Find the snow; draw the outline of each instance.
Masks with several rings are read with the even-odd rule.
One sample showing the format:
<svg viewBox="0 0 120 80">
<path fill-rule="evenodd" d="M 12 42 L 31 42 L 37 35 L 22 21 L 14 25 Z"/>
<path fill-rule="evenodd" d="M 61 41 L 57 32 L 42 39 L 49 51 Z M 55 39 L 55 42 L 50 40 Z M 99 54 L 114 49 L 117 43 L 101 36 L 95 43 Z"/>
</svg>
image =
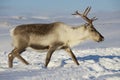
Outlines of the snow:
<svg viewBox="0 0 120 80">
<path fill-rule="evenodd" d="M 81 50 L 73 49 L 74 52 L 80 64 L 79 66 L 75 65 L 75 64 L 72 60 L 67 54 L 64 50 L 57 51 L 53 54 L 52 59 L 49 65 L 48 64 L 48 68 L 44 68 L 44 64 L 46 52 L 38 53 L 40 52 L 29 50 L 24 52 L 22 55 L 29 63 L 30 61 L 30 65 L 25 65 L 22 63 L 17 59 L 14 60 L 14 66 L 12 69 L 8 68 L 7 59 L 7 57 L 8 53 L 2 52 L 0 52 L 0 58 L 2 62 L 0 62 L 0 76 L 1 80 L 114 80 L 120 80 L 120 48 L 100 48 L 96 49 L 91 49 Z"/>
<path fill-rule="evenodd" d="M 75 63 L 74 63 L 69 55 L 65 51 L 61 50 L 57 50 L 52 56 L 52 58 L 48 66 L 48 68 L 45 68 L 44 65 L 46 54 L 46 52 L 37 51 L 30 49 L 26 49 L 28 50 L 24 52 L 20 55 L 23 56 L 30 64 L 31 65 L 26 65 L 22 63 L 16 58 L 15 57 L 14 63 L 14 67 L 12 68 L 8 68 L 8 57 L 7 57 L 9 53 L 12 49 L 11 43 L 11 39 L 9 34 L 9 30 L 17 25 L 27 23 L 33 23 L 40 22 L 40 20 L 43 22 L 47 19 L 48 19 L 47 22 L 50 21 L 51 18 L 44 17 L 40 16 L 31 16 L 31 18 L 26 16 L 21 16 L 23 17 L 17 16 L 12 16 L 0 17 L 0 80 L 120 80 L 120 37 L 118 37 L 120 33 L 120 26 L 119 28 L 120 23 L 120 19 L 118 15 L 115 15 L 118 17 L 112 16 L 111 15 L 112 19 L 109 18 L 104 20 L 98 20 L 98 22 L 96 22 L 95 26 L 100 33 L 105 36 L 105 41 L 101 43 L 97 43 L 90 41 L 85 42 L 80 45 L 73 48 L 72 49 L 77 58 L 77 59 L 80 64 L 78 67 Z M 73 23 L 75 19 L 74 18 L 70 18 L 73 19 Z M 102 18 L 102 14 L 100 17 Z M 56 20 L 58 19 L 59 20 L 57 17 Z M 38 18 L 39 18 L 41 19 L 37 19 Z M 72 21 L 71 19 L 70 22 Z"/>
</svg>

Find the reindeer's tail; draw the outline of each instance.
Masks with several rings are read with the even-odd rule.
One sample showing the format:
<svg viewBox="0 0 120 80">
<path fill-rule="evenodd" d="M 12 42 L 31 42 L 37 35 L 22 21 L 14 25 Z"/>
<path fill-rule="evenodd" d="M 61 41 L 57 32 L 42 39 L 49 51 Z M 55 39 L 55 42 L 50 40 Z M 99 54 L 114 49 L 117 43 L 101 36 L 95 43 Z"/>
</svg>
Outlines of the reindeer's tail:
<svg viewBox="0 0 120 80">
<path fill-rule="evenodd" d="M 14 30 L 16 28 L 12 28 L 10 31 L 10 35 L 12 39 L 12 41 L 11 45 L 14 46 L 13 42 Z"/>
<path fill-rule="evenodd" d="M 15 27 L 14 29 L 13 27 L 10 31 L 10 35 L 12 38 L 14 31 Z"/>
</svg>

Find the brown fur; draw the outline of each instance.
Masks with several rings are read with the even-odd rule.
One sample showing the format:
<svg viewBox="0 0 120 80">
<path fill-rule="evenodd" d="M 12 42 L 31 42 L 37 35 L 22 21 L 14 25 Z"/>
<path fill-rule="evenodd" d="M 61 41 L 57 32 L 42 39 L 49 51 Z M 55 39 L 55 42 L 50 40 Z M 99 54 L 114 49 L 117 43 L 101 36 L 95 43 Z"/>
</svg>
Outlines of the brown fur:
<svg viewBox="0 0 120 80">
<path fill-rule="evenodd" d="M 45 49 L 49 49 L 49 46 L 38 45 L 36 44 L 31 44 L 30 47 L 34 49 L 42 50 Z"/>
<path fill-rule="evenodd" d="M 32 44 L 28 47 L 32 47 L 31 48 L 40 50 L 49 49 L 50 46 L 48 45 L 44 46 L 44 45 Z M 63 48 L 64 47 L 64 43 L 60 42 L 55 42 L 51 45 L 60 46 L 60 48 Z"/>
<path fill-rule="evenodd" d="M 30 24 L 20 25 L 15 28 L 15 32 L 14 33 L 15 35 L 19 34 L 23 34 L 24 36 L 25 33 L 29 34 L 42 35 L 48 34 L 52 31 L 53 31 L 54 28 L 55 30 L 55 26 L 54 25 L 56 24 L 52 23 L 50 24 Z"/>
</svg>

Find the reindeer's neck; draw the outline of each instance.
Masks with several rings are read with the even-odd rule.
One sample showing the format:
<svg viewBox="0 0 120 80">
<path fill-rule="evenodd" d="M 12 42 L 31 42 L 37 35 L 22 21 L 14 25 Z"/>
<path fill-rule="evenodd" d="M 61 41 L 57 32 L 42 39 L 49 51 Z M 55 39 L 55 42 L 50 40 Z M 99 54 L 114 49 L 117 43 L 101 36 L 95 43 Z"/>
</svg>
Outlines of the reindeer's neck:
<svg viewBox="0 0 120 80">
<path fill-rule="evenodd" d="M 84 26 L 78 26 L 80 27 L 76 27 L 72 28 L 72 29 L 69 35 L 69 40 L 68 44 L 71 46 L 73 46 L 77 45 L 82 42 L 86 40 L 87 38 L 87 33 L 86 35 Z"/>
</svg>

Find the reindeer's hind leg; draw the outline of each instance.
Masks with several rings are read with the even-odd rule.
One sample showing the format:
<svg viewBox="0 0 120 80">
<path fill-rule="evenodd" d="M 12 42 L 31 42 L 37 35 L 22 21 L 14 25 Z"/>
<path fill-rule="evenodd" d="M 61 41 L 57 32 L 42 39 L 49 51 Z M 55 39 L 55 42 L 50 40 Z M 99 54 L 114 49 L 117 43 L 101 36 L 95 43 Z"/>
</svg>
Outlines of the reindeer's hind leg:
<svg viewBox="0 0 120 80">
<path fill-rule="evenodd" d="M 29 63 L 20 55 L 24 50 L 25 52 L 25 49 L 19 50 L 18 48 L 18 53 L 16 55 L 17 58 L 25 64 L 28 65 Z"/>
<path fill-rule="evenodd" d="M 13 54 L 15 50 L 16 49 L 12 50 L 12 51 L 13 52 L 9 53 L 8 58 L 8 62 L 9 68 L 12 68 L 13 66 L 13 60 L 15 57 Z"/>
<path fill-rule="evenodd" d="M 10 68 L 14 67 L 13 66 L 13 61 L 16 56 L 19 60 L 20 60 L 27 65 L 29 64 L 24 58 L 19 55 L 24 51 L 25 51 L 25 49 L 21 49 L 15 48 L 10 54 L 9 52 L 8 59 L 8 63 Z"/>
</svg>

